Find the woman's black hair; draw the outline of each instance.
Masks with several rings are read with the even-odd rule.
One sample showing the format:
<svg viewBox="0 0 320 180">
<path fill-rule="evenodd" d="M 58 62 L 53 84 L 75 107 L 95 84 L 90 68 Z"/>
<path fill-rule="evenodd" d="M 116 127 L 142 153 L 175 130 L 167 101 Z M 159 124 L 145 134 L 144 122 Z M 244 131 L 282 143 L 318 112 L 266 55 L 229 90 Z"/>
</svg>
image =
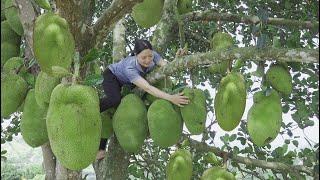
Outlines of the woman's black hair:
<svg viewBox="0 0 320 180">
<path fill-rule="evenodd" d="M 131 52 L 131 56 L 137 55 L 138 54 L 142 51 L 146 49 L 154 50 L 153 49 L 151 43 L 148 41 L 146 40 L 139 39 L 135 40 L 134 50 Z"/>
</svg>

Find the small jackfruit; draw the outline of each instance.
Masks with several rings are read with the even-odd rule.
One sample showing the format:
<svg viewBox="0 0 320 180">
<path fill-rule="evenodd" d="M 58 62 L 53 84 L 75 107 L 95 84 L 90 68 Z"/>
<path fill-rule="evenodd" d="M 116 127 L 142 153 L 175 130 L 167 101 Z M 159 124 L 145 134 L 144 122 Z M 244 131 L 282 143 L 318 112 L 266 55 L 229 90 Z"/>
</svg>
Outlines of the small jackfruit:
<svg viewBox="0 0 320 180">
<path fill-rule="evenodd" d="M 219 84 L 218 91 L 215 97 L 214 102 L 214 106 L 216 118 L 220 127 L 226 131 L 230 131 L 237 127 L 243 115 L 245 109 L 246 103 L 246 93 L 245 82 L 243 77 L 240 73 L 236 72 L 232 72 L 224 77 Z"/>
<path fill-rule="evenodd" d="M 53 13 L 47 13 L 38 17 L 35 22 L 33 41 L 34 40 L 33 48 L 36 59 L 38 62 L 42 71 L 46 72 L 47 74 L 52 75 L 52 66 L 59 66 L 66 69 L 69 69 L 75 52 L 75 44 L 73 36 L 70 31 L 66 20 L 57 15 Z"/>
<path fill-rule="evenodd" d="M 153 140 L 155 144 L 163 148 L 171 146 L 177 143 L 182 133 L 182 124 L 183 126 L 182 119 L 180 113 L 176 112 L 173 107 L 173 105 L 169 102 L 165 100 L 161 99 L 154 101 L 149 108 L 147 113 L 148 123 L 150 135 Z"/>
<path fill-rule="evenodd" d="M 277 64 L 272 64 L 266 73 L 266 79 L 269 83 L 270 81 L 271 86 L 278 91 L 286 96 L 290 95 L 292 91 L 292 78 L 290 73 L 288 69 L 287 69 L 281 65 Z"/>
<path fill-rule="evenodd" d="M 18 35 L 10 26 L 8 22 L 8 20 L 6 20 L 1 22 L 1 43 L 5 42 L 9 42 L 13 44 L 20 45 L 21 40 L 21 36 Z"/>
<path fill-rule="evenodd" d="M 50 4 L 48 0 L 35 0 L 36 3 L 42 8 L 47 10 L 51 10 Z"/>
<path fill-rule="evenodd" d="M 40 71 L 36 79 L 35 86 L 35 97 L 37 102 L 39 106 L 43 107 L 47 107 L 49 105 L 51 94 L 54 88 L 60 83 L 60 79 L 55 77 L 53 77 L 42 71 Z"/>
<path fill-rule="evenodd" d="M 211 168 L 210 168 L 205 171 L 200 179 L 203 180 L 236 180 L 235 176 L 231 173 L 229 172 L 225 169 L 221 167 L 213 167 Z"/>
<path fill-rule="evenodd" d="M 168 166 L 167 164 L 166 173 L 166 179 L 169 180 L 190 180 L 192 176 L 192 157 L 191 153 L 187 150 L 183 149 L 178 149 L 170 156 Z"/>
<path fill-rule="evenodd" d="M 26 82 L 23 78 L 18 75 L 14 74 L 7 74 L 1 73 L 1 117 L 7 117 L 14 112 L 17 111 L 18 107 L 21 105 L 24 100 L 27 93 L 28 87 L 27 83 Z"/>
<path fill-rule="evenodd" d="M 16 7 L 14 2 L 12 1 L 14 0 L 6 0 L 5 3 L 5 16 L 8 21 L 8 22 L 10 26 L 18 35 L 22 36 L 24 32 L 23 27 L 20 20 L 17 7 Z"/>
<path fill-rule="evenodd" d="M 72 85 L 58 84 L 53 90 L 51 96 L 48 110 L 46 120 L 48 135 L 52 151 L 61 164 L 65 167 L 72 170 L 80 170 L 85 168 L 95 161 L 97 151 L 99 146 L 101 135 L 101 119 L 99 109 L 99 98 L 97 93 L 92 87 L 81 85 Z"/>
<path fill-rule="evenodd" d="M 145 0 L 142 2 L 137 4 L 132 8 L 132 12 L 131 14 L 135 22 L 139 25 L 144 28 L 149 28 L 153 26 L 159 22 L 161 18 L 164 1 L 162 0 Z"/>
<path fill-rule="evenodd" d="M 45 108 L 40 107 L 36 102 L 34 94 L 34 89 L 32 89 L 28 91 L 24 104 L 20 127 L 22 136 L 26 143 L 32 147 L 38 147 L 49 141 L 47 132 L 46 121 L 46 117 L 47 109 Z"/>
<path fill-rule="evenodd" d="M 144 141 L 147 136 L 148 129 L 147 120 L 147 109 L 142 101 L 137 95 L 133 94 L 129 94 L 121 99 L 121 102 L 116 111 L 113 117 L 113 128 L 116 136 L 121 146 L 124 150 L 128 152 L 137 153 L 143 145 Z"/>
<path fill-rule="evenodd" d="M 13 57 L 15 57 L 19 56 L 20 51 L 20 47 L 15 44 L 8 42 L 2 42 L 1 45 L 1 66 L 3 66 L 7 61 L 9 59 Z"/>
<path fill-rule="evenodd" d="M 180 107 L 181 114 L 187 128 L 191 134 L 196 135 L 201 134 L 205 128 L 205 124 L 207 116 L 206 103 L 206 98 L 204 93 L 202 90 L 198 89 L 185 88 L 183 91 L 184 95 L 188 97 L 189 99 L 189 104 L 185 105 L 183 106 L 185 107 Z"/>
<path fill-rule="evenodd" d="M 267 96 L 261 91 L 254 94 L 254 102 L 253 106 L 249 110 L 247 120 L 248 120 L 247 125 L 248 132 L 253 142 L 258 146 L 263 146 L 268 144 L 276 138 L 280 130 L 282 121 L 282 112 L 281 101 L 280 97 L 276 91 L 272 90 L 269 96 Z"/>
</svg>

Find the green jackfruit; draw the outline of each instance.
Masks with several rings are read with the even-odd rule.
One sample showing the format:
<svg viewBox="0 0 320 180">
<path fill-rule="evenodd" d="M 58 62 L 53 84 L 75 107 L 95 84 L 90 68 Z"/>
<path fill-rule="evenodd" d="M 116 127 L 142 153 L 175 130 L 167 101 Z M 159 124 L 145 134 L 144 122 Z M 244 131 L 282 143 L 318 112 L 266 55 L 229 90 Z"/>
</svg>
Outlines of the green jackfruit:
<svg viewBox="0 0 320 180">
<path fill-rule="evenodd" d="M 2 42 L 1 45 L 1 66 L 3 66 L 7 61 L 9 59 L 13 57 L 15 57 L 19 56 L 20 51 L 20 47 L 15 44 L 8 42 Z"/>
<path fill-rule="evenodd" d="M 6 20 L 1 22 L 1 43 L 6 42 L 12 43 L 13 44 L 20 45 L 21 41 L 21 36 L 20 36 L 14 31 L 13 31 L 8 22 L 8 20 Z"/>
<path fill-rule="evenodd" d="M 243 115 L 245 109 L 246 103 L 246 93 L 245 82 L 243 77 L 240 73 L 236 72 L 232 72 L 224 77 L 219 84 L 218 91 L 215 97 L 214 104 L 215 114 L 219 125 L 222 129 L 226 131 L 230 131 L 237 127 Z"/>
<path fill-rule="evenodd" d="M 22 36 L 24 32 L 23 27 L 20 20 L 17 7 L 14 4 L 13 0 L 6 0 L 5 3 L 5 16 L 8 21 L 8 22 L 10 26 L 18 35 Z"/>
<path fill-rule="evenodd" d="M 15 73 L 19 70 L 21 71 L 23 68 L 25 71 L 23 60 L 24 62 L 23 58 L 19 57 L 13 57 L 9 59 L 8 59 L 6 63 L 4 64 L 3 68 L 3 72 L 8 73 Z"/>
<path fill-rule="evenodd" d="M 55 77 L 53 77 L 42 71 L 40 71 L 36 79 L 35 86 L 35 97 L 37 102 L 39 106 L 43 107 L 47 107 L 49 105 L 51 94 L 54 88 L 60 83 L 60 79 Z"/>
<path fill-rule="evenodd" d="M 169 77 L 165 77 L 167 78 L 159 80 L 157 82 L 153 84 L 153 86 L 161 90 L 167 89 L 168 90 L 172 90 L 172 88 L 174 85 L 172 81 Z M 147 92 L 146 99 L 147 99 L 149 103 L 151 103 L 158 99 L 160 99 L 156 97 L 148 93 Z"/>
<path fill-rule="evenodd" d="M 58 66 L 67 69 L 70 67 L 75 51 L 75 43 L 72 35 L 69 29 L 67 21 L 54 13 L 47 13 L 38 17 L 35 22 L 34 33 L 33 39 L 34 41 L 33 47 L 36 58 L 40 66 L 41 70 L 45 72 L 50 75 L 52 75 L 52 66 Z"/>
<path fill-rule="evenodd" d="M 112 120 L 110 116 L 108 111 L 105 111 L 101 113 L 102 126 L 101 137 L 102 138 L 109 138 L 113 133 Z"/>
<path fill-rule="evenodd" d="M 225 50 L 233 46 L 234 43 L 233 40 L 232 36 L 227 33 L 221 32 L 215 33 L 211 41 L 212 50 L 217 51 Z M 216 64 L 209 67 L 209 72 L 214 73 L 218 73 L 223 74 L 227 71 L 228 65 L 228 61 L 224 61 L 219 64 Z"/>
<path fill-rule="evenodd" d="M 184 14 L 192 11 L 192 0 L 178 0 L 177 5 L 178 10 L 179 14 Z"/>
<path fill-rule="evenodd" d="M 32 147 L 38 147 L 49 141 L 47 132 L 46 121 L 46 117 L 47 109 L 40 107 L 36 102 L 34 94 L 34 89 L 32 89 L 28 91 L 25 101 L 25 105 L 24 105 L 20 128 L 21 128 L 21 132 L 22 136 L 26 143 Z"/>
<path fill-rule="evenodd" d="M 159 22 L 161 18 L 162 14 L 163 4 L 164 4 L 163 0 L 145 0 L 142 2 L 137 4 L 132 8 L 132 12 L 131 14 L 135 22 L 140 26 L 144 28 L 149 28 L 153 26 Z"/>
<path fill-rule="evenodd" d="M 133 94 L 129 94 L 122 98 L 121 102 L 116 111 L 113 117 L 113 128 L 120 145 L 125 151 L 135 153 L 139 151 L 143 144 L 147 136 L 148 129 L 147 120 L 147 111 L 145 106 L 141 99 L 137 95 Z"/>
<path fill-rule="evenodd" d="M 28 87 L 27 83 L 26 82 L 23 78 L 18 75 L 14 74 L 6 74 L 2 73 L 1 76 L 1 117 L 8 117 L 14 112 L 15 112 L 24 100 L 27 93 Z"/>
<path fill-rule="evenodd" d="M 35 0 L 36 3 L 42 8 L 47 10 L 51 10 L 50 4 L 48 0 Z"/>
<path fill-rule="evenodd" d="M 81 85 L 68 85 L 60 84 L 56 86 L 52 92 L 46 119 L 48 135 L 53 153 L 62 165 L 67 168 L 73 170 L 80 170 L 85 168 L 95 161 L 97 151 L 99 146 L 101 135 L 101 119 L 99 109 L 99 98 L 96 91 L 92 87 Z"/>
<path fill-rule="evenodd" d="M 207 116 L 206 105 L 206 100 L 204 92 L 202 90 L 198 89 L 185 88 L 183 91 L 184 95 L 185 96 L 189 97 L 189 104 L 185 105 L 185 106 L 180 108 L 182 117 L 184 121 L 187 128 L 191 134 L 196 135 L 201 134 L 205 128 L 205 124 Z"/>
<path fill-rule="evenodd" d="M 253 142 L 258 146 L 263 146 L 268 144 L 276 138 L 279 132 L 281 127 L 282 117 L 282 112 L 280 96 L 278 94 L 275 90 L 272 90 L 270 95 L 267 96 L 261 91 L 254 94 L 254 104 L 249 110 L 247 118 L 248 122 L 247 123 L 248 132 Z"/>
<path fill-rule="evenodd" d="M 183 124 L 182 119 L 180 114 L 174 110 L 173 105 L 169 102 L 165 100 L 161 99 L 154 101 L 149 108 L 147 113 L 148 123 L 150 135 L 153 140 L 155 144 L 163 148 L 171 146 L 177 143 L 182 133 L 182 126 Z"/>
<path fill-rule="evenodd" d="M 270 81 L 271 86 L 278 91 L 286 96 L 290 95 L 292 91 L 292 78 L 290 73 L 288 69 L 287 69 L 281 65 L 276 64 L 272 64 L 266 73 L 266 79 L 269 83 Z"/>
<path fill-rule="evenodd" d="M 229 172 L 225 169 L 221 167 L 213 167 L 208 169 L 203 173 L 203 174 L 201 178 L 201 180 L 236 180 L 235 176 L 231 173 Z"/>
<path fill-rule="evenodd" d="M 176 151 L 170 156 L 168 166 L 167 164 L 166 173 L 166 179 L 169 180 L 190 180 L 192 176 L 192 157 L 191 153 L 187 150 L 183 149 L 179 149 Z"/>
</svg>

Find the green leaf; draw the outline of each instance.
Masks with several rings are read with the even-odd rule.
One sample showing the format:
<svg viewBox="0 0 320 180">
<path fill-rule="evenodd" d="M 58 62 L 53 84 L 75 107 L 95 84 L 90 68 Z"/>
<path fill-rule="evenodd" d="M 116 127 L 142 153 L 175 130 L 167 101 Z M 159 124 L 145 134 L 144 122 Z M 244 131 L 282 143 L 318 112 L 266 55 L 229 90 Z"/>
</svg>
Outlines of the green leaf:
<svg viewBox="0 0 320 180">
<path fill-rule="evenodd" d="M 84 84 L 88 86 L 92 86 L 99 85 L 103 82 L 103 76 L 98 74 L 93 74 L 88 76 L 87 76 L 85 80 L 84 79 Z"/>
<path fill-rule="evenodd" d="M 293 140 L 292 143 L 297 147 L 298 147 L 298 143 L 299 144 L 297 140 Z"/>
<path fill-rule="evenodd" d="M 100 51 L 98 49 L 94 48 L 92 49 L 82 58 L 82 62 L 84 62 L 84 63 L 96 60 L 100 55 Z"/>
<path fill-rule="evenodd" d="M 229 139 L 230 142 L 234 141 L 236 138 L 237 137 L 236 134 L 232 134 Z"/>
</svg>

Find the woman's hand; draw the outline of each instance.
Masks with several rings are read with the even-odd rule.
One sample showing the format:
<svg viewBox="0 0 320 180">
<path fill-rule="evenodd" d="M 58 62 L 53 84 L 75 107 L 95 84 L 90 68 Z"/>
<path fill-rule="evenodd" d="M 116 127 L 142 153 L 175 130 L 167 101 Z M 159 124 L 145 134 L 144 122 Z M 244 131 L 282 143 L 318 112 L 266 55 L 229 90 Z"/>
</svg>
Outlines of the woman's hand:
<svg viewBox="0 0 320 180">
<path fill-rule="evenodd" d="M 183 96 L 183 92 L 173 95 L 171 95 L 169 100 L 174 104 L 180 107 L 184 107 L 182 106 L 185 105 L 189 103 L 189 98 L 187 96 Z"/>
</svg>

